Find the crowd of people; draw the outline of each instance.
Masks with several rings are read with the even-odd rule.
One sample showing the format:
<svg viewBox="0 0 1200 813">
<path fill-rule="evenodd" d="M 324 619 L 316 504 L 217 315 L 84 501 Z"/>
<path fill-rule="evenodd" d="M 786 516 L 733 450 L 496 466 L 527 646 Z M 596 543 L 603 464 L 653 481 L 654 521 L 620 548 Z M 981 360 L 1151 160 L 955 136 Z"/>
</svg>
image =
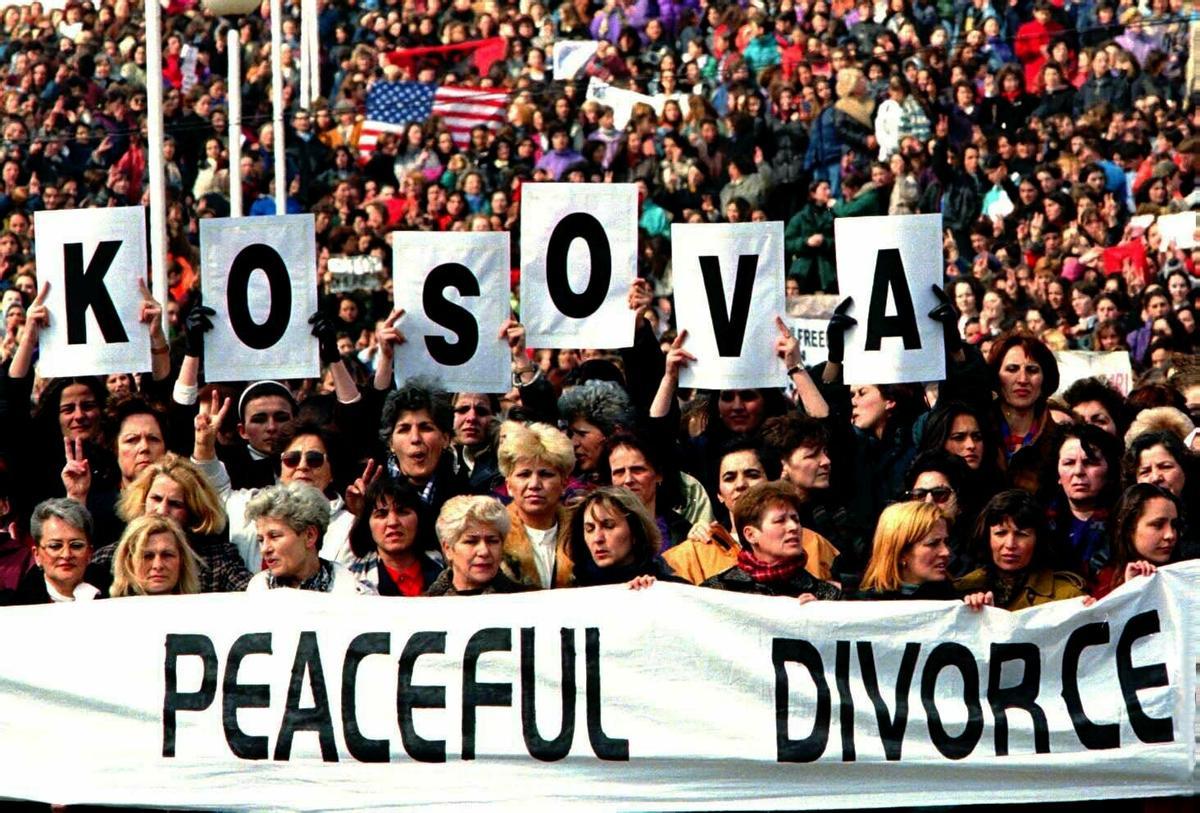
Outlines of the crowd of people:
<svg viewBox="0 0 1200 813">
<path fill-rule="evenodd" d="M 38 333 L 51 321 L 34 259 L 36 211 L 147 203 L 146 62 L 137 12 L 126 0 L 68 3 L 53 11 L 37 1 L 7 8 L 0 20 L 0 284 L 5 323 L 0 372 L 0 603 L 29 604 L 132 595 L 288 588 L 401 596 L 465 594 L 668 581 L 809 600 L 936 598 L 1015 609 L 1074 596 L 1101 597 L 1127 580 L 1200 552 L 1200 519 L 1190 515 L 1199 393 L 1195 234 L 1162 219 L 1195 208 L 1200 105 L 1185 83 L 1189 11 L 1180 0 L 1079 2 L 962 0 L 610 0 L 606 3 L 320 1 L 321 100 L 300 106 L 298 8 L 285 19 L 287 210 L 314 212 L 322 309 L 311 318 L 323 365 L 320 380 L 203 384 L 204 335 L 216 313 L 199 302 L 198 220 L 230 214 L 229 183 L 239 183 L 251 214 L 275 214 L 268 35 L 260 14 L 224 21 L 183 0 L 165 7 L 164 102 L 169 291 L 141 307 L 155 359 L 151 373 L 45 380 L 36 375 Z M 775 349 L 789 371 L 789 389 L 680 390 L 679 371 L 695 359 L 673 324 L 669 224 L 785 220 L 788 299 L 837 293 L 836 218 L 939 212 L 942 216 L 947 379 L 926 385 L 842 385 L 844 307 L 829 321 L 830 360 L 809 367 L 782 321 Z M 517 257 L 522 185 L 548 181 L 638 184 L 639 278 L 628 294 L 636 343 L 623 350 L 526 348 L 518 300 L 503 332 L 512 351 L 513 388 L 506 395 L 449 391 L 392 369 L 405 324 L 390 299 L 390 236 L 395 230 L 511 231 Z M 511 96 L 502 127 L 476 126 L 463 144 L 439 118 L 411 122 L 360 151 L 369 91 L 378 83 L 408 80 L 505 89 Z M 1127 394 L 1088 378 L 1059 391 L 1058 350 L 1128 352 L 1137 379 Z M 227 27 L 239 30 L 243 69 L 240 167 L 228 166 Z M 398 49 L 455 44 L 501 36 L 506 51 L 496 61 L 396 59 Z M 342 291 L 330 260 L 373 256 L 381 271 L 369 290 Z M 571 77 L 551 73 L 555 43 L 596 40 L 596 53 Z M 590 80 L 644 95 L 628 112 L 585 98 Z"/>
</svg>

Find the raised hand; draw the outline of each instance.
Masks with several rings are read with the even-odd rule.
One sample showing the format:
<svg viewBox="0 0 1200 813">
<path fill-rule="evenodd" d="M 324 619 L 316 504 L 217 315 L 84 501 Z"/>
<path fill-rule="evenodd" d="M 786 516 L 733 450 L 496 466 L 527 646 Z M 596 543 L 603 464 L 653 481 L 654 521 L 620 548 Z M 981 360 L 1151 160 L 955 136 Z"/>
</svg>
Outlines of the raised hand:
<svg viewBox="0 0 1200 813">
<path fill-rule="evenodd" d="M 318 311 L 309 318 L 308 322 L 312 327 L 311 334 L 318 339 L 320 360 L 324 364 L 332 364 L 342 359 L 337 344 L 337 327 L 334 321 L 328 316 Z"/>
<path fill-rule="evenodd" d="M 802 363 L 802 357 L 798 341 L 781 317 L 777 316 L 775 322 L 779 334 L 775 340 L 775 353 L 783 362 L 786 369 L 790 370 Z"/>
<path fill-rule="evenodd" d="M 162 336 L 162 307 L 152 295 L 144 279 L 139 279 L 139 289 L 142 299 L 140 306 L 139 321 L 148 325 L 150 334 L 153 339 Z"/>
<path fill-rule="evenodd" d="M 666 355 L 664 376 L 674 381 L 678 381 L 680 369 L 697 358 L 683 347 L 688 335 L 686 329 L 681 331 L 672 343 Z"/>
<path fill-rule="evenodd" d="M 360 516 L 364 505 L 364 496 L 372 484 L 379 479 L 383 471 L 383 467 L 378 465 L 374 460 L 369 460 L 366 465 L 360 477 L 347 487 L 345 494 L 346 509 L 356 516 Z"/>
<path fill-rule="evenodd" d="M 33 328 L 33 335 L 37 336 L 37 332 L 49 326 L 49 311 L 45 304 L 51 284 L 45 281 L 26 313 L 26 332 Z"/>
<path fill-rule="evenodd" d="M 510 316 L 502 325 L 498 337 L 507 341 L 514 360 L 524 360 L 526 356 L 526 345 L 525 341 L 526 331 L 524 326 L 514 318 Z"/>
<path fill-rule="evenodd" d="M 222 401 L 220 393 L 214 389 L 209 400 L 201 400 L 198 413 L 194 419 L 194 457 L 198 460 L 210 460 L 215 458 L 216 437 L 219 429 L 226 417 L 232 403 L 232 399 L 226 398 Z"/>
<path fill-rule="evenodd" d="M 184 333 L 185 355 L 198 358 L 203 355 L 204 334 L 213 329 L 212 317 L 216 316 L 216 311 L 209 307 L 198 304 L 189 311 L 184 323 Z"/>
<path fill-rule="evenodd" d="M 946 350 L 949 354 L 956 352 L 961 348 L 961 339 L 958 327 L 959 314 L 949 297 L 939 285 L 933 284 L 932 291 L 939 304 L 929 312 L 928 316 L 941 324 L 945 338 Z"/>
<path fill-rule="evenodd" d="M 845 331 L 857 324 L 857 320 L 846 313 L 853 305 L 853 297 L 846 297 L 836 308 L 828 323 L 827 332 L 828 362 L 839 364 L 844 360 L 845 344 Z"/>
<path fill-rule="evenodd" d="M 92 481 L 92 475 L 89 463 L 85 454 L 82 439 L 77 437 L 74 441 L 64 437 L 64 449 L 66 457 L 66 462 L 61 473 L 61 478 L 65 488 L 67 497 L 81 503 L 86 503 Z"/>
<path fill-rule="evenodd" d="M 646 308 L 650 306 L 653 296 L 653 289 L 648 280 L 639 278 L 635 278 L 631 285 L 627 296 L 628 306 L 631 310 L 639 313 Z"/>
<path fill-rule="evenodd" d="M 396 322 L 403 317 L 406 312 L 402 309 L 393 309 L 384 322 L 383 326 L 377 329 L 375 336 L 377 345 L 381 354 L 390 359 L 394 354 L 394 346 L 404 343 L 406 339 L 404 335 L 396 326 Z"/>
</svg>

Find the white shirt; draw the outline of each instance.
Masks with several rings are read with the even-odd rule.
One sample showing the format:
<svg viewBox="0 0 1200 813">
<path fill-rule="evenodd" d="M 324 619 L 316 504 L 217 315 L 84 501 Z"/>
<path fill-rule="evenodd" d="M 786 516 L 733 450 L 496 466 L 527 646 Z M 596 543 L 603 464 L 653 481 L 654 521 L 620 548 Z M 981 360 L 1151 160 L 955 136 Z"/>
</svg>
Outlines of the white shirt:
<svg viewBox="0 0 1200 813">
<path fill-rule="evenodd" d="M 85 582 L 81 582 L 75 589 L 73 595 L 69 596 L 64 594 L 57 590 L 53 584 L 47 579 L 45 582 L 49 596 L 52 602 L 57 603 L 77 601 L 92 600 L 96 598 L 100 593 L 99 589 Z"/>
<path fill-rule="evenodd" d="M 526 525 L 525 532 L 531 543 L 532 549 L 541 587 L 551 588 L 554 574 L 557 534 L 557 524 L 545 530 L 539 530 Z"/>
</svg>

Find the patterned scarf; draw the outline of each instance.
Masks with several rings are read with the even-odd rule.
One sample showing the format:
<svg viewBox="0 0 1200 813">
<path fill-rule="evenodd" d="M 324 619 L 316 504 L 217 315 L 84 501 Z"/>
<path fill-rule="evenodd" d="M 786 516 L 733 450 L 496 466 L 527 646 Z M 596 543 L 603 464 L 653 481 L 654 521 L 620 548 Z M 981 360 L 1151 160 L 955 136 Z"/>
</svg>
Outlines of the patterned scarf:
<svg viewBox="0 0 1200 813">
<path fill-rule="evenodd" d="M 331 591 L 333 582 L 333 566 L 329 561 L 320 559 L 318 571 L 312 577 L 298 584 L 292 579 L 278 579 L 268 571 L 267 583 L 269 590 L 281 587 L 293 587 L 297 589 L 311 591 L 327 593 Z"/>
<path fill-rule="evenodd" d="M 761 561 L 750 551 L 744 549 L 739 551 L 736 565 L 756 582 L 777 582 L 789 580 L 799 571 L 804 569 L 806 557 L 803 556 L 775 564 L 768 564 Z"/>
</svg>

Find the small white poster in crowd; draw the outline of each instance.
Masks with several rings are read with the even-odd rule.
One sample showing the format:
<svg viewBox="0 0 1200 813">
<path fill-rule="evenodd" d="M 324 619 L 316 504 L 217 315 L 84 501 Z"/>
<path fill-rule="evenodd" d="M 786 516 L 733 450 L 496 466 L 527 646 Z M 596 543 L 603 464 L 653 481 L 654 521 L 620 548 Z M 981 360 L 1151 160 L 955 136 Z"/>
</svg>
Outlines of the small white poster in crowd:
<svg viewBox="0 0 1200 813">
<path fill-rule="evenodd" d="M 315 233 L 312 214 L 286 216 L 200 220 L 203 304 L 216 310 L 212 329 L 205 337 L 204 372 L 208 382 L 266 379 L 315 378 L 320 374 L 318 344 L 307 321 L 317 308 Z"/>
<path fill-rule="evenodd" d="M 448 391 L 502 393 L 511 389 L 510 359 L 507 341 L 498 334 L 509 313 L 509 233 L 450 233 L 399 231 L 393 233 L 393 266 L 395 307 L 406 311 L 398 325 L 407 340 L 395 348 L 394 368 L 397 382 L 420 374 L 438 380 Z"/>
<path fill-rule="evenodd" d="M 572 78 L 587 65 L 598 49 L 599 43 L 594 40 L 559 40 L 553 44 L 552 69 L 553 76 L 557 80 L 567 80 Z"/>
<path fill-rule="evenodd" d="M 681 370 L 679 386 L 711 389 L 778 387 L 786 386 L 786 370 L 773 349 L 778 333 L 775 320 L 786 313 L 784 277 L 784 238 L 782 222 L 723 224 L 673 224 L 672 229 L 672 249 L 676 321 L 679 329 L 688 331 L 685 347 L 697 358 Z"/>
<path fill-rule="evenodd" d="M 637 270 L 638 192 L 634 184 L 594 184 L 530 183 L 521 188 L 521 320 L 526 329 L 529 347 L 620 349 L 633 345 L 635 321 L 628 307 L 627 296 Z"/>
<path fill-rule="evenodd" d="M 845 333 L 844 382 L 849 385 L 936 381 L 945 378 L 945 344 L 941 324 L 927 315 L 939 304 L 931 289 L 943 281 L 942 258 L 941 214 L 839 218 L 834 222 L 838 285 L 842 297 L 853 297 L 853 304 L 847 312 L 858 324 Z"/>
<path fill-rule="evenodd" d="M 1072 384 L 1081 379 L 1092 377 L 1098 378 L 1123 396 L 1127 396 L 1132 389 L 1134 378 L 1128 351 L 1121 350 L 1110 352 L 1067 351 L 1056 351 L 1054 354 L 1058 364 L 1060 383 L 1058 393 L 1062 393 Z"/>
<path fill-rule="evenodd" d="M 45 303 L 50 314 L 49 325 L 39 334 L 39 375 L 46 377 L 141 372 L 151 370 L 151 353 L 148 327 L 139 321 L 143 299 L 139 283 L 147 279 L 145 208 L 138 206 L 57 211 L 40 211 L 35 214 L 37 274 L 40 282 L 51 285 Z"/>
<path fill-rule="evenodd" d="M 1158 216 L 1157 222 L 1162 240 L 1162 245 L 1167 248 L 1173 241 L 1177 248 L 1189 250 L 1196 246 L 1197 214 L 1194 210 L 1175 214 Z"/>
<path fill-rule="evenodd" d="M 811 367 L 827 361 L 828 356 L 827 337 L 828 318 L 823 319 L 800 317 L 793 317 L 785 320 L 799 343 L 803 356 L 803 362 L 805 366 Z"/>
</svg>

